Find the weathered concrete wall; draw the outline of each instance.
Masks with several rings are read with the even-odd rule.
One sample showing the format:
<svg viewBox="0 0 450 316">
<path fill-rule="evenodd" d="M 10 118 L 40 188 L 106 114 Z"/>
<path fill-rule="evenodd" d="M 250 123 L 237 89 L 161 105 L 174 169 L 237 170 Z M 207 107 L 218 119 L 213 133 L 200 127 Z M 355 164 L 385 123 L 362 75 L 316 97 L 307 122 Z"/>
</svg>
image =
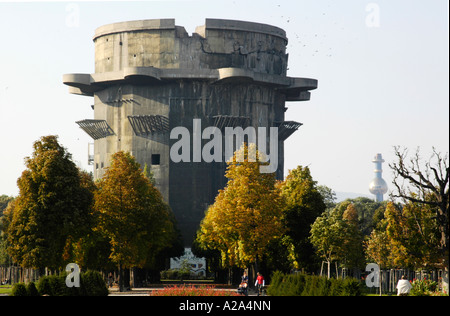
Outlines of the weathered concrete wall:
<svg viewBox="0 0 450 316">
<path fill-rule="evenodd" d="M 150 67 L 180 69 L 215 69 L 232 67 L 250 69 L 257 72 L 286 76 L 287 64 L 286 50 L 287 40 L 285 32 L 279 28 L 262 24 L 237 21 L 207 19 L 204 26 L 198 28 L 191 38 L 183 28 L 175 25 L 175 21 L 171 19 L 166 20 L 150 20 L 119 23 L 98 28 L 94 37 L 95 47 L 95 69 L 97 73 L 117 71 L 127 67 Z"/>
</svg>

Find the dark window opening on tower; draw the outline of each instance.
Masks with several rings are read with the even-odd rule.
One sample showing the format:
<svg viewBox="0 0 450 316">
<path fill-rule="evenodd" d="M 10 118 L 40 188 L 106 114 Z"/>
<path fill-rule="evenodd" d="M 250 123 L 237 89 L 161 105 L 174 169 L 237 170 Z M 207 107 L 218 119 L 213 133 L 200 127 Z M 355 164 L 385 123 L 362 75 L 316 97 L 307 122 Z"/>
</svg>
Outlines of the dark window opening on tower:
<svg viewBox="0 0 450 316">
<path fill-rule="evenodd" d="M 152 154 L 151 159 L 151 164 L 154 165 L 160 165 L 160 154 Z"/>
</svg>

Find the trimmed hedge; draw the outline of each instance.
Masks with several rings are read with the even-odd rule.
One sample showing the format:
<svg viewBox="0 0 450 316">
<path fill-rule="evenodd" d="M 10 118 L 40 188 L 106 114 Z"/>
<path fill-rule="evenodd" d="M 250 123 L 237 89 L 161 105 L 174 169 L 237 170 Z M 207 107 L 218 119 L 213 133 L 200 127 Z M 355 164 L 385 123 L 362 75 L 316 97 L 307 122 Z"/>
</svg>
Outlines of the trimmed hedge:
<svg viewBox="0 0 450 316">
<path fill-rule="evenodd" d="M 313 275 L 299 274 L 284 274 L 278 271 L 273 274 L 270 285 L 267 291 L 268 294 L 274 296 L 362 296 L 362 289 L 359 280 L 353 278 L 337 279 L 329 279 L 326 277 L 322 277 Z"/>
<path fill-rule="evenodd" d="M 14 284 L 11 292 L 11 296 L 28 296 L 26 286 L 24 283 L 17 283 L 15 284 Z"/>
<path fill-rule="evenodd" d="M 26 285 L 23 283 L 16 283 L 13 287 L 11 295 L 14 296 L 40 296 L 44 295 L 53 296 L 107 296 L 109 293 L 107 286 L 100 273 L 96 271 L 88 271 L 80 274 L 80 288 L 72 287 L 67 287 L 65 282 L 67 273 L 63 273 L 59 275 L 44 276 L 39 279 L 37 286 L 32 282 Z"/>
<path fill-rule="evenodd" d="M 190 272 L 188 271 L 183 271 L 179 269 L 168 269 L 170 270 L 165 270 L 160 272 L 160 275 L 161 279 L 180 280 L 186 280 L 190 278 Z"/>
</svg>

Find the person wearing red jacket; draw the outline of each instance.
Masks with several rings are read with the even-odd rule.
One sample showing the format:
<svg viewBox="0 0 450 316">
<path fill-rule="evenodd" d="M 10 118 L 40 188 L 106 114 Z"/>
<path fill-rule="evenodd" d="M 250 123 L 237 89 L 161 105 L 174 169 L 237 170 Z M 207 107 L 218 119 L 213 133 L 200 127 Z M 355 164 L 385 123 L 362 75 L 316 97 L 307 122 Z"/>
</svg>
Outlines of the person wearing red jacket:
<svg viewBox="0 0 450 316">
<path fill-rule="evenodd" d="M 255 284 L 257 290 L 257 294 L 259 297 L 260 292 L 265 285 L 265 281 L 263 276 L 258 272 L 257 273 L 257 278 Z"/>
</svg>

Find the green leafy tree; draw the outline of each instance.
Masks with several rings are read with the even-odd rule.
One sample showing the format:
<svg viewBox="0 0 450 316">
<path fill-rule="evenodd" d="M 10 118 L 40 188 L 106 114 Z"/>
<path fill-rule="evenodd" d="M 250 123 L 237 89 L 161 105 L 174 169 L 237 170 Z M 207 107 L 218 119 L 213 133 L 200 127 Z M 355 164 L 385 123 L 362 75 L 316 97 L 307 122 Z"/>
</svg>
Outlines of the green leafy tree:
<svg viewBox="0 0 450 316">
<path fill-rule="evenodd" d="M 290 170 L 285 180 L 279 185 L 281 194 L 285 201 L 285 207 L 283 211 L 283 223 L 287 230 L 286 234 L 293 246 L 289 247 L 294 267 L 298 269 L 303 268 L 313 271 L 315 267 L 316 258 L 314 253 L 314 249 L 309 239 L 311 226 L 314 222 L 326 209 L 325 199 L 323 194 L 327 196 L 328 201 L 332 204 L 333 198 L 333 192 L 325 187 L 319 187 L 312 177 L 308 167 L 298 166 L 296 169 Z"/>
<path fill-rule="evenodd" d="M 95 230 L 100 232 L 108 239 L 111 249 L 110 260 L 119 267 L 120 278 L 119 287 L 123 290 L 123 268 L 142 267 L 151 264 L 157 254 L 174 241 L 175 232 L 171 218 L 169 206 L 164 202 L 161 194 L 142 173 L 140 166 L 130 154 L 120 151 L 111 156 L 111 166 L 106 171 L 104 176 L 98 184 L 98 188 L 95 193 L 95 203 L 94 208 L 98 222 Z"/>
<path fill-rule="evenodd" d="M 316 220 L 311 227 L 310 236 L 310 240 L 319 256 L 327 262 L 328 268 L 328 277 L 330 277 L 330 266 L 333 261 L 338 261 L 346 266 L 351 268 L 358 267 L 363 260 L 362 236 L 358 228 L 357 219 L 357 213 L 354 206 L 350 203 L 342 203 L 333 209 L 328 209 L 319 217 Z"/>
<path fill-rule="evenodd" d="M 342 214 L 340 214 L 336 208 L 326 210 L 321 216 L 316 219 L 311 227 L 310 236 L 310 240 L 320 257 L 327 262 L 328 267 L 327 272 L 329 279 L 331 275 L 331 263 L 334 261 L 339 259 L 345 238 L 344 230 L 343 229 Z"/>
<path fill-rule="evenodd" d="M 60 268 L 70 259 L 66 251 L 67 245 L 85 235 L 89 228 L 89 211 L 93 196 L 89 190 L 82 186 L 80 172 L 72 160 L 71 154 L 58 143 L 57 136 L 46 136 L 35 142 L 33 146 L 34 150 L 32 156 L 25 159 L 26 169 L 18 180 L 19 193 L 12 211 L 12 217 L 7 229 L 8 241 L 8 250 L 15 262 L 24 267 L 40 268 L 47 267 L 54 269 Z"/>
<path fill-rule="evenodd" d="M 375 216 L 376 212 L 384 212 L 385 206 L 386 208 L 387 201 L 379 202 L 369 198 L 363 197 L 358 197 L 353 199 L 349 199 L 341 203 L 349 202 L 352 203 L 356 210 L 358 215 L 358 224 L 360 230 L 364 236 L 368 236 L 377 224 L 377 220 Z"/>
<path fill-rule="evenodd" d="M 147 163 L 144 164 L 143 174 L 148 180 L 149 178 L 150 183 L 154 186 L 156 185 L 156 180 L 155 180 L 153 171 L 152 171 L 150 166 L 149 168 Z"/>
<path fill-rule="evenodd" d="M 344 249 L 343 254 L 343 265 L 348 268 L 353 269 L 358 269 L 363 267 L 365 262 L 364 252 L 363 247 L 363 235 L 359 227 L 358 212 L 354 204 L 350 202 L 343 213 L 343 219 L 345 223 L 345 227 L 347 235 L 343 245 Z"/>
<path fill-rule="evenodd" d="M 336 198 L 337 200 L 336 194 L 332 189 L 324 185 L 321 185 L 317 186 L 317 189 L 322 196 L 324 200 L 324 202 L 327 208 L 332 208 L 336 206 Z"/>
</svg>

